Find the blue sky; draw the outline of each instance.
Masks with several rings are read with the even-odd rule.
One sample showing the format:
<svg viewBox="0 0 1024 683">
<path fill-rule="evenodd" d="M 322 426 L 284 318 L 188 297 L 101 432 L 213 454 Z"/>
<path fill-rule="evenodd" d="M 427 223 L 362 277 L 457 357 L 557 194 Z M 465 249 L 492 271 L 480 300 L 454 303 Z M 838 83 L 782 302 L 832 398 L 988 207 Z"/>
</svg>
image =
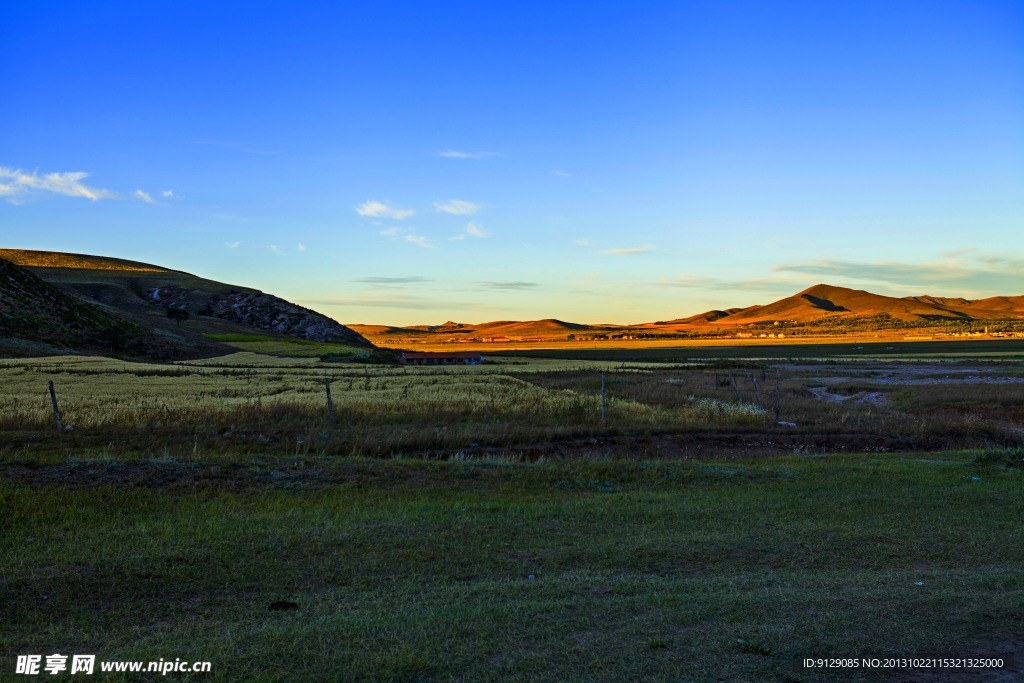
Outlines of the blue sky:
<svg viewBox="0 0 1024 683">
<path fill-rule="evenodd" d="M 0 242 L 3 246 L 95 253 L 150 262 L 282 295 L 345 322 L 405 324 L 555 317 L 572 321 L 629 323 L 674 318 L 713 308 L 766 303 L 822 281 L 899 296 L 1024 294 L 1024 2 L 975 1 L 713 2 L 108 2 L 4 3 L 0 13 Z"/>
</svg>

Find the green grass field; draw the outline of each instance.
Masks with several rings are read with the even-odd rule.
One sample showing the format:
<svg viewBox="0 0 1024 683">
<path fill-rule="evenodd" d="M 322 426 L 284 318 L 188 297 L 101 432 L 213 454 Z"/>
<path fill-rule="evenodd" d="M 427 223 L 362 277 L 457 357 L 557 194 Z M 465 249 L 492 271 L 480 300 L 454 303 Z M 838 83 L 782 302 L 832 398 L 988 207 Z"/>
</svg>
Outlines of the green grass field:
<svg viewBox="0 0 1024 683">
<path fill-rule="evenodd" d="M 667 363 L 499 356 L 479 367 L 407 368 L 322 361 L 295 346 L 283 356 L 248 351 L 169 366 L 81 357 L 0 360 L 0 680 L 13 679 L 17 654 L 93 653 L 103 660 L 209 660 L 213 672 L 171 680 L 652 681 L 1014 680 L 1015 672 L 826 671 L 803 668 L 805 657 L 1014 656 L 1014 667 L 1024 666 L 1024 438 L 1024 372 L 1012 356 L 989 362 L 864 360 L 765 364 L 747 358 Z M 46 386 L 53 379 L 69 431 L 56 432 Z M 600 422 L 601 372 L 607 389 L 608 422 Z M 332 383 L 334 420 L 325 411 L 324 379 Z M 98 673 L 97 680 L 154 680 L 150 678 Z M 775 424 L 775 400 L 787 425 Z"/>
<path fill-rule="evenodd" d="M 723 462 L 597 462 L 381 461 L 328 458 L 253 458 L 207 463 L 170 460 L 146 462 L 147 484 L 137 481 L 139 462 L 75 461 L 45 466 L 8 462 L 0 494 L 4 666 L 9 674 L 15 652 L 90 652 L 104 659 L 187 659 L 212 661 L 214 671 L 195 680 L 293 681 L 338 680 L 650 680 L 807 681 L 891 679 L 881 671 L 842 675 L 803 669 L 806 657 L 992 656 L 1020 646 L 1020 615 L 1024 613 L 1024 476 L 1018 450 L 1001 462 L 979 463 L 975 454 L 825 457 Z M 295 602 L 295 611 L 268 611 L 275 601 Z"/>
</svg>

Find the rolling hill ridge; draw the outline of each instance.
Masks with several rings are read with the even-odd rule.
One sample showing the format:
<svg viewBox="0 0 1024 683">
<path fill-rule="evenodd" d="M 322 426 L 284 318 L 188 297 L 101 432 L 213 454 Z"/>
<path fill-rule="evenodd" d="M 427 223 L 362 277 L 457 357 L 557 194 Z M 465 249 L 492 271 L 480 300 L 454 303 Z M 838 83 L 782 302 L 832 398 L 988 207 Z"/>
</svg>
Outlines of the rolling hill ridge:
<svg viewBox="0 0 1024 683">
<path fill-rule="evenodd" d="M 229 352 L 233 350 L 208 339 L 220 335 L 270 334 L 312 341 L 336 343 L 370 349 L 372 344 L 356 332 L 319 313 L 255 289 L 227 284 L 150 264 L 98 256 L 42 251 L 0 249 L 0 261 L 11 279 L 0 281 L 0 297 L 5 315 L 0 320 L 0 338 L 7 339 L 6 348 L 23 347 L 26 342 L 89 352 L 117 352 L 163 359 L 180 358 Z M 100 333 L 121 327 L 138 343 L 123 349 L 111 348 Z M 169 308 L 188 312 L 186 323 L 169 319 Z M 75 318 L 101 321 L 85 328 L 74 324 Z"/>
<path fill-rule="evenodd" d="M 929 323 L 937 323 L 1006 320 L 1024 320 L 1024 296 L 999 296 L 975 300 L 924 295 L 899 298 L 875 294 L 867 291 L 823 284 L 819 284 L 769 304 L 709 311 L 681 318 L 628 325 L 592 325 L 549 319 L 534 321 L 497 321 L 474 324 L 449 322 L 437 326 L 423 325 L 406 327 L 349 325 L 354 329 L 377 341 L 391 339 L 423 340 L 468 337 L 477 338 L 506 336 L 510 339 L 536 337 L 553 339 L 582 334 L 644 333 L 723 330 L 778 321 L 796 324 L 814 324 L 826 320 L 842 323 L 886 319 L 898 325 L 918 326 Z"/>
</svg>

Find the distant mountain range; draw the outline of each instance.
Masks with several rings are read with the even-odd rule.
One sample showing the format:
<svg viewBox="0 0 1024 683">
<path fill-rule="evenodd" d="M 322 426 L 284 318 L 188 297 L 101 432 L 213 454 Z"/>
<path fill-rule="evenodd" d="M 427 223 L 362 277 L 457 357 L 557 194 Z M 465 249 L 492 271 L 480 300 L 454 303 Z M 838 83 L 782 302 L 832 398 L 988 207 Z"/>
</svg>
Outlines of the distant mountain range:
<svg viewBox="0 0 1024 683">
<path fill-rule="evenodd" d="M 974 300 L 923 295 L 897 298 L 852 289 L 821 284 L 767 305 L 711 311 L 682 318 L 629 325 L 572 323 L 556 319 L 529 321 L 497 321 L 475 324 L 453 322 L 419 326 L 343 325 L 321 314 L 251 288 L 217 282 L 155 265 L 107 257 L 43 251 L 0 249 L 0 355 L 34 355 L 72 351 L 170 359 L 212 355 L 233 351 L 216 341 L 217 336 L 266 334 L 370 348 L 371 342 L 438 341 L 463 338 L 487 341 L 578 338 L 603 334 L 653 334 L 725 331 L 779 322 L 788 326 L 813 325 L 824 322 L 919 326 L 931 323 L 1024 320 L 1024 296 L 999 296 Z M 183 324 L 167 317 L 170 309 L 188 311 L 188 321 Z"/>
<path fill-rule="evenodd" d="M 219 335 L 273 335 L 371 348 L 371 343 L 354 331 L 319 313 L 254 289 L 217 282 L 155 265 L 99 256 L 40 251 L 0 249 L 0 354 L 21 355 L 75 351 L 170 359 L 214 355 L 234 350 L 211 339 Z M 168 309 L 187 311 L 189 319 L 183 324 L 168 317 Z"/>
<path fill-rule="evenodd" d="M 775 321 L 800 324 L 816 323 L 824 319 L 852 322 L 883 318 L 896 322 L 919 325 L 927 322 L 965 321 L 1024 320 L 1024 296 L 1000 296 L 973 300 L 922 295 L 898 298 L 842 287 L 819 284 L 793 295 L 766 305 L 709 311 L 683 318 L 629 325 L 588 325 L 552 319 L 533 321 L 499 321 L 476 324 L 448 322 L 435 326 L 394 327 L 374 325 L 348 325 L 374 341 L 394 339 L 432 339 L 470 337 L 478 339 L 499 337 L 516 338 L 564 338 L 570 335 L 591 334 L 634 330 L 640 332 L 708 331 Z"/>
</svg>

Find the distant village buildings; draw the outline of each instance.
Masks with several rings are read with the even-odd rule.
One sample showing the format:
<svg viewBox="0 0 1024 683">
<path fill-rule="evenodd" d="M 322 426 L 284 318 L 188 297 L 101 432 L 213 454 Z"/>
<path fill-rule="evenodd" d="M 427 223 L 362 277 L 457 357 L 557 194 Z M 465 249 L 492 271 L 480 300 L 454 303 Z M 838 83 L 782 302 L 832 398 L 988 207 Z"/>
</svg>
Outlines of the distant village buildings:
<svg viewBox="0 0 1024 683">
<path fill-rule="evenodd" d="M 406 351 L 398 354 L 398 361 L 404 365 L 477 365 L 483 362 L 482 355 L 478 352 L 410 352 Z"/>
</svg>

